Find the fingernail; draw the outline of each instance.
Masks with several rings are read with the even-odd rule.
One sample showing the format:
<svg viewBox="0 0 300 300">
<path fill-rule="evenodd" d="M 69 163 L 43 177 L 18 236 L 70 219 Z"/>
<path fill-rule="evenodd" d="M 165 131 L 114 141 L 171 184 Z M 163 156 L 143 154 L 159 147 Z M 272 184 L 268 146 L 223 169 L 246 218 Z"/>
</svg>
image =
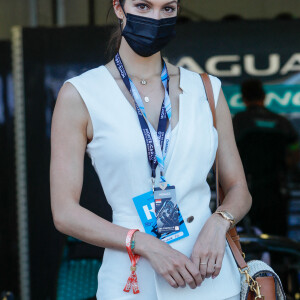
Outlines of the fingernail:
<svg viewBox="0 0 300 300">
<path fill-rule="evenodd" d="M 214 275 L 213 274 L 212 279 L 215 279 L 216 276 Z"/>
</svg>

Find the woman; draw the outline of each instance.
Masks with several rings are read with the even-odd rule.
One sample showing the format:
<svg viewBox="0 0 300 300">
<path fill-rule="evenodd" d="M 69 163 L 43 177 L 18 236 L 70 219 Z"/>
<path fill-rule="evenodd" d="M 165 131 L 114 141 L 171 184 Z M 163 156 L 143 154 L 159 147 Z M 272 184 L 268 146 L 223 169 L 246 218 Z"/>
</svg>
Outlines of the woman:
<svg viewBox="0 0 300 300">
<path fill-rule="evenodd" d="M 178 68 L 162 60 L 160 51 L 173 36 L 179 4 L 177 0 L 122 0 L 113 2 L 114 11 L 120 22 L 122 36 L 117 56 L 107 64 L 88 71 L 67 81 L 60 90 L 53 115 L 51 143 L 51 201 L 53 217 L 56 228 L 61 232 L 97 246 L 106 248 L 98 277 L 97 299 L 141 299 L 145 300 L 166 299 L 203 299 L 208 300 L 239 299 L 240 281 L 239 272 L 224 236 L 233 222 L 219 213 L 211 214 L 209 207 L 211 193 L 205 178 L 213 164 L 217 148 L 219 152 L 220 179 L 225 195 L 224 203 L 217 209 L 230 213 L 237 224 L 251 208 L 251 197 L 248 190 L 241 161 L 235 144 L 230 113 L 218 78 L 210 76 L 214 92 L 218 132 L 213 128 L 212 117 L 200 75 L 182 68 Z M 188 233 L 178 240 L 168 243 L 146 232 L 134 201 L 145 195 L 155 187 L 165 188 L 164 183 L 175 186 L 178 206 Z M 108 222 L 80 206 L 79 201 L 82 186 L 83 162 L 85 150 L 89 155 L 101 182 L 107 199 L 113 210 L 113 223 Z M 140 229 L 134 233 L 135 246 L 132 251 L 139 259 L 136 270 L 139 293 L 134 294 L 123 290 L 129 276 L 131 263 L 125 243 L 130 229 Z M 153 212 L 153 206 L 144 207 L 151 218 Z"/>
</svg>

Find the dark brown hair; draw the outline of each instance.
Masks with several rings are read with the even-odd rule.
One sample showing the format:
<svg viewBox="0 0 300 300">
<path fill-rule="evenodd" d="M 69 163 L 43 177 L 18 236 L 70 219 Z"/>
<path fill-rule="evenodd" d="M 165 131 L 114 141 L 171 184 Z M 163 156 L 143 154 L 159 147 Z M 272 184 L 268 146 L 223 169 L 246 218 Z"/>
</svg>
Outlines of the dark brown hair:
<svg viewBox="0 0 300 300">
<path fill-rule="evenodd" d="M 120 47 L 121 41 L 121 30 L 119 20 L 118 21 L 118 22 L 114 27 L 111 34 L 106 51 L 106 55 L 110 61 L 114 56 L 115 56 L 118 51 Z M 107 14 L 107 18 L 105 19 L 108 19 L 110 13 L 113 8 L 113 6 L 112 4 Z M 124 5 L 126 0 L 119 0 L 120 4 L 124 7 Z M 181 0 L 178 0 L 178 4 L 180 1 Z"/>
<path fill-rule="evenodd" d="M 243 99 L 249 102 L 258 101 L 263 101 L 265 97 L 265 93 L 262 82 L 258 79 L 254 78 L 250 78 L 242 82 L 241 89 Z"/>
</svg>

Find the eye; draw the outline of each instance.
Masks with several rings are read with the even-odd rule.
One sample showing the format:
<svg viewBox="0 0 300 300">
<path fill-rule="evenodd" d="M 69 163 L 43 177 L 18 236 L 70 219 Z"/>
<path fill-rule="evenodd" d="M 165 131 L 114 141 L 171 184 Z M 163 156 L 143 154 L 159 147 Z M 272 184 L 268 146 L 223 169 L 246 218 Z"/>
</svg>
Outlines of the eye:
<svg viewBox="0 0 300 300">
<path fill-rule="evenodd" d="M 170 13 L 171 13 L 175 12 L 176 8 L 174 7 L 169 6 L 164 8 L 165 12 Z"/>
<path fill-rule="evenodd" d="M 149 6 L 143 3 L 139 3 L 139 4 L 134 5 L 139 9 L 143 11 L 147 11 L 145 10 L 149 9 Z"/>
</svg>

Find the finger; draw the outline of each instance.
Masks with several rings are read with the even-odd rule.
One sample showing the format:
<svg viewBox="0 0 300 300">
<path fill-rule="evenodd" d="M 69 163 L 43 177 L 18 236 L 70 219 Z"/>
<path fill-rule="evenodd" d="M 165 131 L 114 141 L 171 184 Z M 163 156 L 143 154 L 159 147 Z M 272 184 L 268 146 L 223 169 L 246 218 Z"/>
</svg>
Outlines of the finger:
<svg viewBox="0 0 300 300">
<path fill-rule="evenodd" d="M 200 259 L 200 271 L 203 281 L 206 277 L 207 267 L 207 259 Z"/>
<path fill-rule="evenodd" d="M 207 266 L 206 278 L 207 278 L 211 277 L 215 270 L 216 262 L 216 258 L 217 257 L 213 256 L 209 259 Z"/>
<path fill-rule="evenodd" d="M 184 279 L 185 283 L 189 285 L 191 287 L 189 288 L 195 289 L 197 286 L 195 281 L 193 277 L 188 271 L 185 267 L 184 267 L 180 269 L 179 272 L 183 279 Z"/>
<path fill-rule="evenodd" d="M 177 270 L 171 273 L 170 274 L 176 282 L 179 285 L 177 286 L 184 287 L 186 286 L 185 280 L 182 277 L 180 273 Z"/>
<path fill-rule="evenodd" d="M 216 262 L 215 270 L 213 274 L 212 273 L 212 277 L 213 279 L 219 275 L 222 265 L 222 263 L 224 255 L 218 255 Z"/>
<path fill-rule="evenodd" d="M 194 264 L 198 269 L 200 272 L 200 257 L 197 255 L 198 256 L 194 255 L 196 256 L 191 256 L 190 259 L 191 262 L 194 263 Z"/>
<path fill-rule="evenodd" d="M 169 273 L 165 278 L 170 285 L 174 288 L 178 288 L 179 287 L 177 283 L 174 279 Z"/>
<path fill-rule="evenodd" d="M 189 273 L 190 273 L 193 278 L 195 282 L 196 286 L 200 286 L 203 280 L 201 275 L 199 267 L 199 262 L 198 265 L 195 265 L 192 261 L 188 260 L 186 264 L 186 268 Z"/>
</svg>

